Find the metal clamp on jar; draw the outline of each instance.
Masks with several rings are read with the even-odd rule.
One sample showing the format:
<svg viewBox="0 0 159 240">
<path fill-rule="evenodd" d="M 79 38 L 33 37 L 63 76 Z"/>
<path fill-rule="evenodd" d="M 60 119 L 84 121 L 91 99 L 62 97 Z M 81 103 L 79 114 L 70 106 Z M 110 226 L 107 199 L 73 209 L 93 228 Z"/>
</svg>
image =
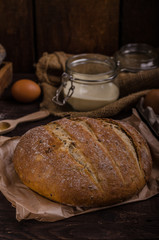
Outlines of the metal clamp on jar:
<svg viewBox="0 0 159 240">
<path fill-rule="evenodd" d="M 66 62 L 66 70 L 62 76 L 62 83 L 52 100 L 57 104 L 63 106 L 67 101 L 76 111 L 88 111 L 96 109 L 104 106 L 109 103 L 113 102 L 118 99 L 119 95 L 119 89 L 114 80 L 117 74 L 117 67 L 116 63 L 113 58 L 98 54 L 79 54 L 81 55 L 76 55 L 70 58 Z M 64 97 L 62 101 L 59 100 L 61 92 L 63 93 Z"/>
</svg>

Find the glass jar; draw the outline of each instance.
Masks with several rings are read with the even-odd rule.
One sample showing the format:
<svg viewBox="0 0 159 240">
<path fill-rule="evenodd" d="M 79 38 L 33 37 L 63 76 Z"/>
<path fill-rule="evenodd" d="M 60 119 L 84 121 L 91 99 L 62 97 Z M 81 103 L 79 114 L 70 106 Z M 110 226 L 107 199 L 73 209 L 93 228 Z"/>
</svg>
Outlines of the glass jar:
<svg viewBox="0 0 159 240">
<path fill-rule="evenodd" d="M 62 76 L 62 83 L 60 87 L 57 91 L 55 96 L 53 97 L 53 101 L 57 104 L 63 106 L 67 101 L 76 111 L 90 111 L 104 106 L 108 104 L 117 100 L 119 96 L 119 89 L 114 80 L 117 74 L 117 67 L 116 63 L 113 58 L 99 54 L 79 54 L 69 58 L 66 62 L 66 69 Z M 60 100 L 61 91 L 63 94 L 63 99 L 61 102 Z"/>
<path fill-rule="evenodd" d="M 130 43 L 128 44 L 123 46 L 120 50 L 116 52 L 114 56 L 118 66 L 120 69 L 120 71 L 135 72 L 141 71 L 142 70 L 149 70 L 158 67 L 159 63 L 159 57 L 157 51 L 151 46 L 147 44 L 143 43 Z"/>
</svg>

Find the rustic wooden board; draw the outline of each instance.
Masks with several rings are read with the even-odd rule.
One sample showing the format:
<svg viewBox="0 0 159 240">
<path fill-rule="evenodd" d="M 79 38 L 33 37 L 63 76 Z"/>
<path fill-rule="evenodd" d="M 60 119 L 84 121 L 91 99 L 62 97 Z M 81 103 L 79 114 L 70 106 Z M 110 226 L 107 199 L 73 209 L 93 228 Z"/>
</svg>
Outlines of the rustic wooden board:
<svg viewBox="0 0 159 240">
<path fill-rule="evenodd" d="M 11 84 L 13 76 L 13 72 L 12 63 L 10 62 L 3 62 L 1 66 L 0 64 L 0 96 L 2 95 L 5 89 L 6 88 Z"/>
<path fill-rule="evenodd" d="M 13 68 L 14 72 L 27 72 L 33 70 L 34 56 L 34 47 L 33 24 L 33 19 L 32 0 L 4 0 L 0 0 L 0 43 L 6 48 L 7 54 L 7 61 L 13 62 Z"/>
<path fill-rule="evenodd" d="M 139 0 L 141 1 L 135 0 L 124 0 L 122 1 L 121 10 L 121 25 L 120 40 L 120 44 L 122 45 L 126 43 L 133 42 L 140 42 L 150 44 L 155 47 L 159 47 L 159 27 L 158 29 L 159 21 L 159 1 L 157 0 Z"/>
<path fill-rule="evenodd" d="M 119 4 L 120 0 L 78 0 L 56 0 L 52 1 L 48 0 L 35 0 L 36 6 L 36 18 L 37 40 L 37 50 L 39 57 L 43 52 L 64 51 L 68 53 L 96 52 L 110 55 L 118 49 L 118 35 L 119 13 Z"/>
</svg>

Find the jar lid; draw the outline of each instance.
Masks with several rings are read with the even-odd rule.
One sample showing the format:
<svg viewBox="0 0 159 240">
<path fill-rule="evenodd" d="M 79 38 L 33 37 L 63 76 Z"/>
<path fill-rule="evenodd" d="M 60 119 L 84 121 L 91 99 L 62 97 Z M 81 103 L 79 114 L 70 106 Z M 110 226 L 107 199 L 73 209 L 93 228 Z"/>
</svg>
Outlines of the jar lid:
<svg viewBox="0 0 159 240">
<path fill-rule="evenodd" d="M 142 43 L 131 43 L 121 47 L 121 49 L 115 53 L 115 59 L 117 62 L 117 64 L 121 71 L 137 72 L 141 70 L 149 70 L 158 67 L 159 63 L 159 56 L 157 52 L 152 46 Z"/>
<path fill-rule="evenodd" d="M 89 53 L 91 54 L 83 54 L 75 55 L 69 58 L 66 62 L 66 72 L 73 76 L 73 80 L 79 80 L 83 82 L 97 82 L 108 81 L 115 78 L 117 74 L 117 65 L 113 58 L 103 55 L 99 54 L 95 54 Z"/>
</svg>

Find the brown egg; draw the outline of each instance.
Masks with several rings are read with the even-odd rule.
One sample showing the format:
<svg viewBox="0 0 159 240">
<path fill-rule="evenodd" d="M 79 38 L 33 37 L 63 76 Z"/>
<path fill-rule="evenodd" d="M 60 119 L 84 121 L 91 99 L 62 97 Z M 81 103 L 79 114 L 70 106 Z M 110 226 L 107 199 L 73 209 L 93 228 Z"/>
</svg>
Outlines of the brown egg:
<svg viewBox="0 0 159 240">
<path fill-rule="evenodd" d="M 12 86 L 11 91 L 13 98 L 20 102 L 27 103 L 29 103 L 35 100 L 39 97 L 41 93 L 41 89 L 39 85 L 33 81 L 28 79 L 23 79 L 16 81 Z"/>
<path fill-rule="evenodd" d="M 144 99 L 144 107 L 150 106 L 150 108 L 151 106 L 153 110 L 158 116 L 159 112 L 159 89 L 154 89 L 150 91 L 149 91 L 146 95 Z"/>
</svg>

